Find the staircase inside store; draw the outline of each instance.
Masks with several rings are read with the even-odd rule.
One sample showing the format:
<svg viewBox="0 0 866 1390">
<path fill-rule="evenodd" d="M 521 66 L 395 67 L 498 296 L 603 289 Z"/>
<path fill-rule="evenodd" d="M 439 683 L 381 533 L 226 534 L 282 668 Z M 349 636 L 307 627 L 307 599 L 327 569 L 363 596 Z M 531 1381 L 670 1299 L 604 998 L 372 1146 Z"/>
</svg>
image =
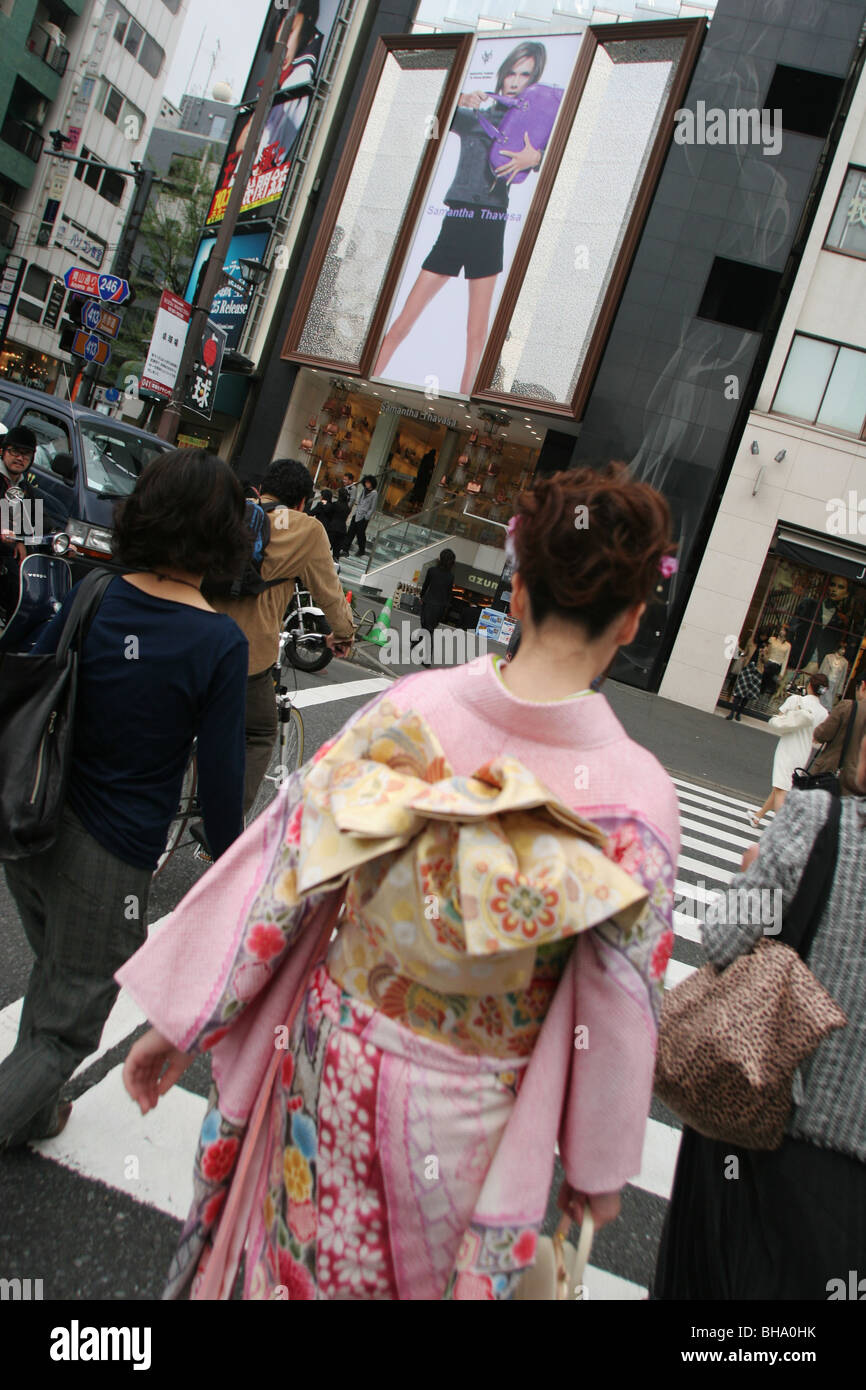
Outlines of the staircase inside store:
<svg viewBox="0 0 866 1390">
<path fill-rule="evenodd" d="M 421 553 L 459 536 L 483 544 L 498 544 L 505 531 L 505 525 L 499 526 L 484 515 L 467 512 L 455 515 L 453 501 L 422 510 L 410 518 L 394 521 L 382 527 L 372 536 L 368 533 L 367 541 L 368 561 L 365 573 L 374 580 L 377 572 L 411 554 L 418 554 L 420 560 L 425 561 L 432 557 Z M 473 500 L 473 506 L 477 506 L 479 501 Z"/>
</svg>

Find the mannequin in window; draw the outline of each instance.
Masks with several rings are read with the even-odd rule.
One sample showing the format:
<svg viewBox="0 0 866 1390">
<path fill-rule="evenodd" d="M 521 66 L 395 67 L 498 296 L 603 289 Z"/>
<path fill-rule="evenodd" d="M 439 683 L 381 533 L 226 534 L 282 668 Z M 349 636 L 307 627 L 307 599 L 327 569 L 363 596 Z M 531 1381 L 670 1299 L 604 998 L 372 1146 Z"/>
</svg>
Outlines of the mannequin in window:
<svg viewBox="0 0 866 1390">
<path fill-rule="evenodd" d="M 824 598 L 803 598 L 798 605 L 795 620 L 792 624 L 792 645 L 797 659 L 791 663 L 799 669 L 810 667 L 817 671 L 824 660 L 831 652 L 835 652 L 843 639 L 847 638 L 849 623 L 847 608 L 849 596 L 849 580 L 843 576 L 831 576 Z"/>
<path fill-rule="evenodd" d="M 763 677 L 761 687 L 761 695 L 773 695 L 779 690 L 787 670 L 791 652 L 788 627 L 783 625 L 772 632 L 766 646 Z"/>
<path fill-rule="evenodd" d="M 828 678 L 828 685 L 826 691 L 821 694 L 822 701 L 831 711 L 837 699 L 841 698 L 847 681 L 849 666 L 846 656 L 846 643 L 842 642 L 835 651 L 827 656 L 821 664 L 820 669 Z"/>
</svg>

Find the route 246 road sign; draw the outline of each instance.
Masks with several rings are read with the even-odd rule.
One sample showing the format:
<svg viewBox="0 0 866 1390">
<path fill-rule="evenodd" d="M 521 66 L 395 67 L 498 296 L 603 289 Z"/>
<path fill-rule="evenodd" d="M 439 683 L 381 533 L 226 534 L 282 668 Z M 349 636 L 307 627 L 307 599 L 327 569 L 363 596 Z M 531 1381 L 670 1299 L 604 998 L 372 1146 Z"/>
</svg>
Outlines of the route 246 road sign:
<svg viewBox="0 0 866 1390">
<path fill-rule="evenodd" d="M 122 320 L 121 315 L 106 309 L 96 300 L 91 300 L 83 306 L 81 313 L 81 322 L 84 327 L 92 332 L 98 333 L 110 338 L 115 338 L 119 331 Z"/>
<path fill-rule="evenodd" d="M 74 354 L 83 357 L 88 361 L 102 365 L 108 362 L 111 355 L 109 345 L 94 334 L 79 330 L 75 335 L 70 351 Z"/>
<path fill-rule="evenodd" d="M 130 298 L 130 287 L 129 282 L 117 276 L 87 270 L 77 267 L 73 267 L 65 272 L 64 281 L 67 288 L 80 294 L 104 301 L 121 304 Z"/>
</svg>

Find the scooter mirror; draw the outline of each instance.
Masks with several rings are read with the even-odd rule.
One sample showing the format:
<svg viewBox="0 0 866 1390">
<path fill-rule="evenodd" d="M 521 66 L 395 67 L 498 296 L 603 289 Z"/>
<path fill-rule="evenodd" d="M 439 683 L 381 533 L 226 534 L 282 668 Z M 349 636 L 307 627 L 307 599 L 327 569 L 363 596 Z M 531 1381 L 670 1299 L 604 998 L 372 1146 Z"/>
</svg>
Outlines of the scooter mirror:
<svg viewBox="0 0 866 1390">
<path fill-rule="evenodd" d="M 70 538 L 68 534 L 60 532 L 55 535 L 52 542 L 52 549 L 55 554 L 60 555 L 64 555 L 69 552 L 70 544 Z"/>
</svg>

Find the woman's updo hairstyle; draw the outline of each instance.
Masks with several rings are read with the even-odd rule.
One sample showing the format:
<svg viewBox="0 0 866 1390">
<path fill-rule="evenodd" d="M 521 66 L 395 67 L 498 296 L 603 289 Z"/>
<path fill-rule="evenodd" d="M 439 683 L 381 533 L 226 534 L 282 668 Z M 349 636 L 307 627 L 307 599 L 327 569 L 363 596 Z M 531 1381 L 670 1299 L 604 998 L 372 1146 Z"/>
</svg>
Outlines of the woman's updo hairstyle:
<svg viewBox="0 0 866 1390">
<path fill-rule="evenodd" d="M 540 478 L 532 488 L 518 495 L 511 538 L 516 568 L 527 589 L 533 622 L 538 626 L 551 614 L 582 625 L 591 639 L 597 637 L 620 612 L 650 599 L 660 581 L 660 560 L 672 552 L 669 507 L 664 497 L 650 485 L 633 479 L 624 463 L 611 463 L 599 471 L 588 467 Z"/>
</svg>

